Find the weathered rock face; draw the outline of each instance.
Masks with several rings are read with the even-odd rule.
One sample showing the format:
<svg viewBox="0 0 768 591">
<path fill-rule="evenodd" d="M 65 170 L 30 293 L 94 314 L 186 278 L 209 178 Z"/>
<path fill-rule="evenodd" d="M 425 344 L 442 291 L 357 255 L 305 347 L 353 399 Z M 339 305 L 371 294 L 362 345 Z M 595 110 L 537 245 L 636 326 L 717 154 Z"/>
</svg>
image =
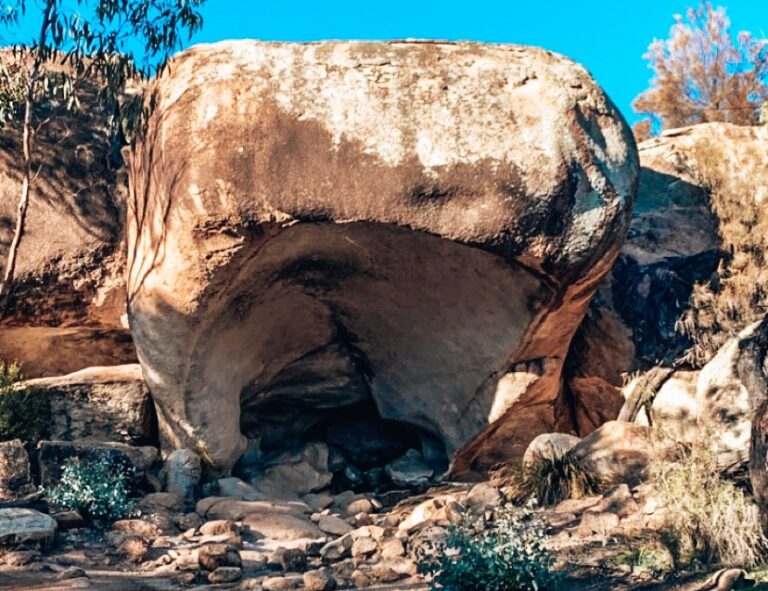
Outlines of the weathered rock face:
<svg viewBox="0 0 768 591">
<path fill-rule="evenodd" d="M 421 437 L 424 457 L 452 456 L 456 472 L 478 469 L 522 452 L 536 434 L 571 426 L 572 418 L 560 395 L 563 358 L 596 285 L 610 267 L 626 232 L 637 176 L 637 154 L 623 119 L 583 68 L 560 56 L 535 48 L 430 42 L 283 44 L 230 42 L 190 49 L 152 87 L 157 104 L 144 138 L 133 147 L 129 168 L 131 191 L 128 226 L 129 317 L 142 365 L 159 408 L 162 434 L 170 445 L 202 450 L 217 468 L 228 471 L 246 448 L 246 438 L 259 439 L 264 451 L 285 446 L 345 409 L 352 418 L 397 420 Z"/>
<path fill-rule="evenodd" d="M 118 442 L 141 445 L 154 442 L 156 434 L 156 421 L 147 386 L 142 377 L 140 365 L 126 365 L 88 368 L 65 376 L 27 380 L 21 385 L 43 391 L 50 405 L 51 422 L 49 434 L 52 439 L 66 441 Z"/>
<path fill-rule="evenodd" d="M 57 112 L 35 135 L 33 156 L 40 167 L 32 187 L 24 235 L 18 253 L 15 283 L 7 314 L 0 323 L 0 358 L 19 361 L 28 376 L 56 375 L 56 365 L 68 365 L 67 370 L 74 371 L 97 363 L 93 361 L 72 366 L 69 347 L 62 350 L 50 349 L 44 354 L 32 345 L 18 347 L 17 334 L 6 336 L 7 327 L 87 327 L 103 329 L 89 334 L 92 346 L 113 351 L 112 364 L 135 361 L 135 351 L 125 352 L 122 343 L 128 334 L 120 319 L 125 313 L 124 249 L 122 245 L 125 201 L 124 176 L 111 161 L 113 154 L 106 123 L 109 115 L 95 108 L 86 95 L 81 110 Z M 20 125 L 8 124 L 0 132 L 0 269 L 4 270 L 17 216 L 17 205 L 22 183 Z M 5 63 L 11 59 L 8 52 L 1 51 L 0 60 Z"/>
<path fill-rule="evenodd" d="M 742 196 L 745 184 L 750 186 L 749 197 L 758 203 L 766 197 L 765 182 L 765 146 L 768 141 L 768 129 L 713 123 L 671 130 L 638 145 L 641 167 L 639 187 L 631 225 L 626 242 L 613 270 L 600 287 L 581 331 L 587 333 L 586 340 L 576 342 L 574 376 L 612 375 L 644 368 L 656 363 L 668 364 L 687 350 L 691 343 L 676 325 L 690 305 L 690 297 L 695 284 L 708 282 L 714 276 L 723 255 L 719 232 L 735 237 L 739 224 L 732 212 L 725 211 L 721 220 L 716 210 L 724 204 L 711 204 L 709 186 L 714 183 L 722 193 Z M 614 355 L 603 355 L 605 341 L 611 342 Z M 616 387 L 622 382 L 606 379 Z M 607 317 L 616 319 L 620 322 L 600 320 Z M 745 183 L 745 177 L 759 180 Z"/>
<path fill-rule="evenodd" d="M 31 476 L 29 456 L 21 441 L 17 440 L 0 442 L 0 501 L 12 500 L 34 492 L 35 488 Z"/>
</svg>

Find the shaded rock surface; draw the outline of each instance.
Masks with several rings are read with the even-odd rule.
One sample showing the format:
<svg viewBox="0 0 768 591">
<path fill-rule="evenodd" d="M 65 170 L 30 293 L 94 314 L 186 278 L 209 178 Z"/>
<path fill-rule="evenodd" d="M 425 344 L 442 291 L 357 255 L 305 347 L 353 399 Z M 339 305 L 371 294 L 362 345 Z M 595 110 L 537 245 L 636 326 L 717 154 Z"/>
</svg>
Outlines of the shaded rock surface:
<svg viewBox="0 0 768 591">
<path fill-rule="evenodd" d="M 12 500 L 34 492 L 35 488 L 31 475 L 29 455 L 19 439 L 0 443 L 0 501 Z"/>
<path fill-rule="evenodd" d="M 73 457 L 85 461 L 97 461 L 103 459 L 118 459 L 136 468 L 139 472 L 138 476 L 152 465 L 159 457 L 157 449 L 149 446 L 137 447 L 116 443 L 41 441 L 38 447 L 39 451 L 38 456 L 40 471 L 40 478 L 42 486 L 54 486 L 60 478 L 65 462 Z"/>
<path fill-rule="evenodd" d="M 205 447 L 216 469 L 230 470 L 246 448 L 246 436 L 268 449 L 298 438 L 341 408 L 368 404 L 380 419 L 403 422 L 418 431 L 425 457 L 434 449 L 461 474 L 521 455 L 533 436 L 572 423 L 559 387 L 566 349 L 594 290 L 621 247 L 638 178 L 634 143 L 619 113 L 583 68 L 560 56 L 535 48 L 457 43 L 326 43 L 302 45 L 231 42 L 197 47 L 183 53 L 152 87 L 159 107 L 130 157 L 131 209 L 128 222 L 129 316 L 140 359 L 160 409 L 161 432 L 169 447 Z"/>
<path fill-rule="evenodd" d="M 45 114 L 47 121 L 35 135 L 35 180 L 23 238 L 18 252 L 16 279 L 7 314 L 0 322 L 0 358 L 16 360 L 21 363 L 27 376 L 34 377 L 72 372 L 96 364 L 116 364 L 136 361 L 128 333 L 120 318 L 125 314 L 124 248 L 125 172 L 121 173 L 114 156 L 106 122 L 112 114 L 94 107 L 92 99 L 93 88 L 86 82 L 83 88 L 81 107 L 72 110 L 56 107 Z M 22 178 L 20 162 L 21 128 L 19 122 L 11 122 L 0 129 L 0 267 L 4 270 L 15 223 Z M 55 328 L 58 347 L 32 338 L 19 329 L 28 327 Z M 113 355 L 111 360 L 79 363 L 71 356 L 87 351 L 83 344 L 85 338 L 101 350 L 93 354 Z M 6 63 L 14 58 L 3 50 L 0 60 Z M 90 328 L 88 336 L 67 329 Z"/>
<path fill-rule="evenodd" d="M 51 413 L 50 437 L 55 440 L 76 441 L 116 442 L 138 444 L 150 442 L 155 436 L 155 417 L 148 389 L 142 375 L 140 365 L 134 364 L 103 367 L 91 367 L 65 376 L 27 380 L 20 385 L 42 391 L 49 402 Z"/>
<path fill-rule="evenodd" d="M 14 508 L 0 508 L 0 543 L 16 544 L 26 542 L 33 542 L 46 543 L 51 541 L 56 530 L 56 521 L 48 515 L 32 509 Z"/>
</svg>

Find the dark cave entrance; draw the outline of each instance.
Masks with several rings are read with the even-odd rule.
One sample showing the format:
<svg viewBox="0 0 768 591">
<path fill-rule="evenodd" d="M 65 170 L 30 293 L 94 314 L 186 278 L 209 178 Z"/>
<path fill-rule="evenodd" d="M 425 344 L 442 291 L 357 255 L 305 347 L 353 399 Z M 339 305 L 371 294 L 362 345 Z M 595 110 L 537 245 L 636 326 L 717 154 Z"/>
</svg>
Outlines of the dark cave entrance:
<svg viewBox="0 0 768 591">
<path fill-rule="evenodd" d="M 234 473 L 248 482 L 287 452 L 295 452 L 310 443 L 323 443 L 329 447 L 328 468 L 333 475 L 330 492 L 337 493 L 346 490 L 357 492 L 382 491 L 401 488 L 387 473 L 386 467 L 415 450 L 438 478 L 447 470 L 449 462 L 444 444 L 438 437 L 424 429 L 404 422 L 382 418 L 372 400 L 369 399 L 342 407 L 319 408 L 293 401 L 270 401 L 242 405 L 241 431 L 249 438 L 249 450 L 235 467 Z"/>
</svg>

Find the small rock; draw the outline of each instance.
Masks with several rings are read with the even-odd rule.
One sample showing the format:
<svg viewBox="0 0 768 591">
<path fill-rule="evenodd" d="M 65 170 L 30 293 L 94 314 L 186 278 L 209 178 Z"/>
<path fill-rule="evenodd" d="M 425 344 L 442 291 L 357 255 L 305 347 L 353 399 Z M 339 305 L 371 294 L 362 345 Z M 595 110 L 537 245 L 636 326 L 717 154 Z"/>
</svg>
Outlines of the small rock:
<svg viewBox="0 0 768 591">
<path fill-rule="evenodd" d="M 354 557 L 368 556 L 374 553 L 378 550 L 378 546 L 372 538 L 368 537 L 361 537 L 353 542 L 351 550 L 351 555 Z"/>
<path fill-rule="evenodd" d="M 202 524 L 199 528 L 200 534 L 204 536 L 213 536 L 222 537 L 222 541 L 226 540 L 230 543 L 237 545 L 242 544 L 242 533 L 243 527 L 234 522 L 229 520 L 214 520 Z"/>
<path fill-rule="evenodd" d="M 24 551 L 9 551 L 0 557 L 0 564 L 11 567 L 19 567 L 28 565 L 32 562 L 39 559 L 42 556 L 40 552 L 36 550 L 28 550 Z"/>
<path fill-rule="evenodd" d="M 338 517 L 333 515 L 320 515 L 318 522 L 318 526 L 323 532 L 340 536 L 351 532 L 354 528 L 345 521 Z"/>
<path fill-rule="evenodd" d="M 203 523 L 202 518 L 195 512 L 183 514 L 176 518 L 174 518 L 174 522 L 179 529 L 183 531 L 192 530 L 197 530 Z"/>
<path fill-rule="evenodd" d="M 138 536 L 147 539 L 152 539 L 161 535 L 162 533 L 157 525 L 148 521 L 139 519 L 127 519 L 125 520 L 119 520 L 113 523 L 112 527 L 112 531 L 121 533 L 126 536 Z"/>
<path fill-rule="evenodd" d="M 389 464 L 385 468 L 386 473 L 395 484 L 409 487 L 426 485 L 435 472 L 423 461 L 421 453 L 414 449 L 410 449 L 403 456 Z"/>
<path fill-rule="evenodd" d="M 608 535 L 611 531 L 618 527 L 620 521 L 618 516 L 614 513 L 604 512 L 600 513 L 594 512 L 588 512 L 583 515 L 577 531 L 578 537 L 587 537 L 594 534 L 604 536 Z"/>
<path fill-rule="evenodd" d="M 369 570 L 370 577 L 377 581 L 384 583 L 390 583 L 398 580 L 403 577 L 390 566 L 382 564 L 376 564 Z"/>
<path fill-rule="evenodd" d="M 155 492 L 147 495 L 142 498 L 137 507 L 142 513 L 151 514 L 159 512 L 179 512 L 183 510 L 184 499 L 177 494 L 165 492 Z"/>
<path fill-rule="evenodd" d="M 373 505 L 371 501 L 367 498 L 360 498 L 352 501 L 345 507 L 345 511 L 348 516 L 355 516 L 360 513 L 369 514 L 373 511 Z"/>
<path fill-rule="evenodd" d="M 32 493 L 36 490 L 31 477 L 29 456 L 20 439 L 0 442 L 0 500 L 13 500 Z"/>
<path fill-rule="evenodd" d="M 405 547 L 402 541 L 396 537 L 386 539 L 381 545 L 382 557 L 385 560 L 392 560 L 401 557 L 405 555 Z"/>
<path fill-rule="evenodd" d="M 470 490 L 465 499 L 465 503 L 468 507 L 480 509 L 484 509 L 488 507 L 498 507 L 502 500 L 502 496 L 498 489 L 487 483 L 479 483 Z"/>
<path fill-rule="evenodd" d="M 313 512 L 319 512 L 329 507 L 333 504 L 333 497 L 327 494 L 321 493 L 318 494 L 310 493 L 303 496 L 302 500 L 311 508 Z"/>
<path fill-rule="evenodd" d="M 365 513 L 357 513 L 353 518 L 355 525 L 359 526 L 363 526 L 373 524 L 374 522 L 373 518 L 369 514 Z"/>
<path fill-rule="evenodd" d="M 127 560 L 131 562 L 138 563 L 143 561 L 148 553 L 150 548 L 149 543 L 143 538 L 136 536 L 129 536 L 124 539 L 120 543 L 117 549 L 120 554 Z"/>
<path fill-rule="evenodd" d="M 87 573 L 82 568 L 76 567 L 68 567 L 58 573 L 56 577 L 57 580 L 66 580 L 80 578 L 87 578 Z"/>
<path fill-rule="evenodd" d="M 280 548 L 276 553 L 277 562 L 284 571 L 295 572 L 302 572 L 306 570 L 307 566 L 307 555 L 305 551 L 300 548 L 292 548 L 284 549 Z"/>
<path fill-rule="evenodd" d="M 208 574 L 208 581 L 212 584 L 217 584 L 234 582 L 240 580 L 242 573 L 242 569 L 234 566 L 223 566 L 217 568 Z"/>
<path fill-rule="evenodd" d="M 324 545 L 320 550 L 320 556 L 326 562 L 338 560 L 347 556 L 349 556 L 353 542 L 352 536 L 349 533 Z"/>
<path fill-rule="evenodd" d="M 202 476 L 202 465 L 200 457 L 193 451 L 186 449 L 180 449 L 172 452 L 168 457 L 166 461 L 167 485 L 167 492 L 176 494 L 184 499 L 192 498 Z"/>
<path fill-rule="evenodd" d="M 335 580 L 327 569 L 319 569 L 306 572 L 303 576 L 303 582 L 305 591 L 332 591 L 336 586 Z"/>
<path fill-rule="evenodd" d="M 362 472 L 353 465 L 349 465 L 344 468 L 344 475 L 351 485 L 356 486 L 362 484 L 364 481 L 364 477 Z"/>
<path fill-rule="evenodd" d="M 175 579 L 176 584 L 182 586 L 187 586 L 191 585 L 195 583 L 197 579 L 196 573 L 192 572 L 185 572 L 176 576 Z"/>
<path fill-rule="evenodd" d="M 51 516 L 56 520 L 58 531 L 62 532 L 85 527 L 85 519 L 76 511 L 61 511 L 63 512 L 52 513 Z"/>
<path fill-rule="evenodd" d="M 213 571 L 222 566 L 227 566 L 242 567 L 242 560 L 239 551 L 234 546 L 227 544 L 207 544 L 200 547 L 198 551 L 198 560 L 202 569 L 209 571 Z"/>
<path fill-rule="evenodd" d="M 298 588 L 303 582 L 303 577 L 299 576 L 292 577 L 269 577 L 263 580 L 261 584 L 264 591 L 285 591 Z"/>
<path fill-rule="evenodd" d="M 218 480 L 218 487 L 220 496 L 235 498 L 247 501 L 265 500 L 267 497 L 253 486 L 236 477 L 226 477 Z"/>
<path fill-rule="evenodd" d="M 354 586 L 359 589 L 363 589 L 367 588 L 371 586 L 371 581 L 367 574 L 360 570 L 358 568 L 350 574 L 350 579 Z"/>
</svg>

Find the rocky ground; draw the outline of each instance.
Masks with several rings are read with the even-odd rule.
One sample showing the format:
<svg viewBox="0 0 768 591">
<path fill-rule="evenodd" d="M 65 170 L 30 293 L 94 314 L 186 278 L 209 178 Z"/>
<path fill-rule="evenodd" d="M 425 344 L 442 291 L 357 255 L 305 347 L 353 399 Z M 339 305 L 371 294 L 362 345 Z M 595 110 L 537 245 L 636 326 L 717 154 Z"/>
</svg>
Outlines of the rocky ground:
<svg viewBox="0 0 768 591">
<path fill-rule="evenodd" d="M 336 495 L 310 494 L 297 501 L 274 500 L 246 500 L 250 486 L 240 481 L 238 496 L 203 498 L 191 508 L 175 493 L 152 493 L 140 500 L 131 519 L 119 520 L 103 531 L 85 526 L 73 512 L 54 514 L 59 530 L 46 529 L 47 524 L 30 525 L 25 535 L 30 541 L 6 548 L 0 570 L 0 589 L 106 589 L 113 590 L 226 589 L 274 591 L 296 589 L 323 591 L 336 588 L 397 589 L 427 589 L 427 584 L 417 572 L 416 555 L 420 546 L 441 536 L 450 523 L 460 521 L 467 512 L 484 512 L 489 518 L 504 500 L 501 491 L 490 484 L 445 484 L 410 497 L 394 491 L 383 495 L 344 493 Z M 694 589 L 728 589 L 732 586 L 707 585 L 708 574 L 668 579 L 642 565 L 630 565 L 624 555 L 653 543 L 665 516 L 648 487 L 619 485 L 606 490 L 602 495 L 564 502 L 539 512 L 548 525 L 548 547 L 557 559 L 556 568 L 565 577 L 557 589 L 587 590 Z M 250 497 L 261 497 L 252 489 Z"/>
</svg>

